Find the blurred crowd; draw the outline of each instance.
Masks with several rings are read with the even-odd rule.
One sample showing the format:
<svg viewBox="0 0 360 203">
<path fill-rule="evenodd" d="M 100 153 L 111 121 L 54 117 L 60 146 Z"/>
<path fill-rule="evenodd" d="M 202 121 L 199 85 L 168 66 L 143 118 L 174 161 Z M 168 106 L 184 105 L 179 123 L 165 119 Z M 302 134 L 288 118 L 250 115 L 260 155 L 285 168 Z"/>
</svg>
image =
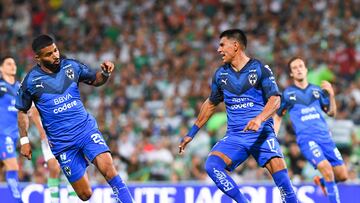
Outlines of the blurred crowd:
<svg viewBox="0 0 360 203">
<path fill-rule="evenodd" d="M 309 69 L 309 81 L 318 85 L 322 80 L 330 80 L 335 88 L 339 113 L 335 120 L 329 118 L 330 127 L 350 173 L 349 182 L 359 182 L 360 178 L 360 70 L 360 0 L 337 1 L 320 0 L 316 1 L 304 0 L 285 1 L 281 0 L 176 0 L 172 1 L 160 0 L 98 0 L 48 0 L 2 0 L 0 6 L 0 55 L 10 54 L 16 58 L 19 81 L 34 64 L 31 42 L 33 38 L 41 33 L 51 34 L 55 39 L 60 52 L 70 58 L 74 58 L 97 70 L 103 60 L 115 61 L 116 69 L 107 84 L 99 88 L 81 85 L 83 101 L 90 113 L 96 117 L 99 127 L 111 149 L 115 164 L 121 176 L 129 181 L 210 181 L 203 167 L 208 151 L 226 131 L 226 116 L 224 112 L 224 105 L 220 104 L 215 114 L 198 134 L 182 156 L 178 156 L 178 146 L 180 139 L 192 125 L 202 103 L 209 95 L 210 89 L 209 85 L 215 69 L 221 65 L 221 59 L 216 51 L 221 31 L 230 28 L 239 28 L 245 30 L 248 38 L 247 53 L 252 57 L 257 58 L 270 65 L 277 78 L 278 84 L 282 89 L 291 83 L 287 70 L 287 61 L 294 56 L 303 56 Z M 316 172 L 301 154 L 296 144 L 291 126 L 285 121 L 279 134 L 279 139 L 285 154 L 291 176 L 295 182 L 309 181 Z M 31 162 L 21 158 L 21 181 L 45 182 L 47 173 L 41 151 L 39 138 L 35 130 L 30 130 L 34 156 Z M 258 167 L 255 160 L 251 158 L 232 174 L 239 183 L 270 180 L 265 170 Z M 104 179 L 91 166 L 89 170 L 92 183 L 104 183 Z"/>
</svg>

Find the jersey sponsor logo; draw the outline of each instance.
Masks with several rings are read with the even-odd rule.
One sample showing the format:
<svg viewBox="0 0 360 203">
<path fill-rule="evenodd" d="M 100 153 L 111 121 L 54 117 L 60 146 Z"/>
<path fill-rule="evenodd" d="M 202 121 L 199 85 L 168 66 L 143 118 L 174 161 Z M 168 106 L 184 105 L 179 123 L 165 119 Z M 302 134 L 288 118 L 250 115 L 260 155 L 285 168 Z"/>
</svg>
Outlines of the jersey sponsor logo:
<svg viewBox="0 0 360 203">
<path fill-rule="evenodd" d="M 320 119 L 320 114 L 318 113 L 317 112 L 315 107 L 309 107 L 305 108 L 302 108 L 301 110 L 301 114 L 307 114 L 300 117 L 301 121 L 306 121 L 316 119 Z"/>
<path fill-rule="evenodd" d="M 15 106 L 16 100 L 14 99 L 11 100 L 11 104 L 12 105 L 8 106 L 8 111 L 15 112 L 19 111 L 15 108 Z"/>
<path fill-rule="evenodd" d="M 60 113 L 69 109 L 77 105 L 77 101 L 71 101 L 71 102 L 63 104 L 63 105 L 59 107 L 54 109 L 53 112 L 56 114 Z"/>
<path fill-rule="evenodd" d="M 249 100 L 251 99 L 244 97 L 242 98 L 232 98 L 232 102 L 240 103 L 238 104 L 234 104 L 230 106 L 230 109 L 234 110 L 237 109 L 249 108 L 250 106 L 250 108 L 254 106 L 254 103 Z M 244 103 L 241 103 L 242 102 Z"/>
<path fill-rule="evenodd" d="M 227 85 L 227 82 L 228 78 L 224 79 L 220 79 L 222 80 L 220 81 L 226 85 Z"/>
<path fill-rule="evenodd" d="M 312 92 L 314 97 L 317 99 L 320 97 L 320 94 L 318 90 L 316 89 L 315 88 Z"/>
<path fill-rule="evenodd" d="M 72 80 L 74 79 L 74 72 L 72 68 L 70 68 L 66 70 L 65 73 L 68 78 Z"/>
<path fill-rule="evenodd" d="M 65 69 L 72 66 L 73 65 L 69 64 L 65 66 L 61 69 Z"/>
<path fill-rule="evenodd" d="M 64 96 L 61 96 L 57 98 L 56 98 L 53 100 L 55 105 L 61 104 L 62 103 L 74 97 L 69 93 Z"/>
<path fill-rule="evenodd" d="M 226 72 L 220 72 L 220 75 L 228 75 L 228 73 Z"/>
<path fill-rule="evenodd" d="M 250 73 L 248 76 L 248 80 L 249 82 L 253 87 L 256 83 L 258 78 L 258 76 L 256 72 L 252 72 L 254 73 Z"/>
<path fill-rule="evenodd" d="M 234 186 L 230 181 L 226 179 L 226 175 L 221 171 L 217 170 L 218 169 L 213 168 L 213 172 L 215 173 L 216 177 L 219 181 L 220 183 L 223 187 L 224 191 L 228 191 L 234 188 Z"/>
</svg>

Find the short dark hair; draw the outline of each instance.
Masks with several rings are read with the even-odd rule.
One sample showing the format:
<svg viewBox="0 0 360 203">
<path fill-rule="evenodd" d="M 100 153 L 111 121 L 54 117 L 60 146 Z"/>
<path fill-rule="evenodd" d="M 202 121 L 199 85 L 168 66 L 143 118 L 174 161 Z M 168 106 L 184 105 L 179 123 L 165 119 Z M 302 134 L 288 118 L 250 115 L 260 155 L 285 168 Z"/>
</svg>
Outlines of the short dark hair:
<svg viewBox="0 0 360 203">
<path fill-rule="evenodd" d="M 287 66 L 289 74 L 291 73 L 291 66 L 290 66 L 292 62 L 298 59 L 302 60 L 303 61 L 304 61 L 302 57 L 298 56 L 295 56 L 293 57 L 288 61 Z"/>
<path fill-rule="evenodd" d="M 15 58 L 9 55 L 4 55 L 6 56 L 1 57 L 0 61 L 0 65 L 4 65 L 2 64 L 6 61 L 5 60 L 9 58 L 13 59 Z"/>
<path fill-rule="evenodd" d="M 42 49 L 48 46 L 49 46 L 54 43 L 54 40 L 49 36 L 44 34 L 42 35 L 41 35 L 35 38 L 32 43 L 32 50 L 36 53 L 38 54 L 40 51 Z"/>
<path fill-rule="evenodd" d="M 239 29 L 228 29 L 230 30 L 226 30 L 221 33 L 219 38 L 221 39 L 221 38 L 225 37 L 229 38 L 234 39 L 244 46 L 244 50 L 246 48 L 247 44 L 247 39 L 245 34 L 244 31 L 243 31 Z"/>
</svg>

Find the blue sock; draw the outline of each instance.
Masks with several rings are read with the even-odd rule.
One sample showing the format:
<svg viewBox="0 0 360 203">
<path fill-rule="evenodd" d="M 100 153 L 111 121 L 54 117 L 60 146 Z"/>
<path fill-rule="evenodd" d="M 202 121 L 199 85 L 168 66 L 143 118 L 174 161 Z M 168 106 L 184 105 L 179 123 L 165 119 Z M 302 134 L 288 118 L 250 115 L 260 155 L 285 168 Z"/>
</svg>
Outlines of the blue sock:
<svg viewBox="0 0 360 203">
<path fill-rule="evenodd" d="M 327 195 L 331 203 L 340 203 L 340 198 L 338 189 L 336 184 L 335 181 L 329 181 L 331 182 L 324 181 L 325 186 L 327 193 Z"/>
<path fill-rule="evenodd" d="M 273 174 L 272 175 L 274 181 L 277 187 L 279 188 L 281 196 L 283 202 L 290 203 L 297 203 L 298 201 L 295 193 L 292 187 L 292 185 L 289 178 L 287 169 L 283 169 L 283 170 L 278 171 Z"/>
<path fill-rule="evenodd" d="M 18 171 L 14 170 L 10 170 L 12 171 L 6 171 L 6 180 L 9 188 L 12 194 L 12 195 L 16 201 L 17 202 L 22 202 L 21 200 L 21 196 L 19 187 L 18 182 Z"/>
<path fill-rule="evenodd" d="M 131 195 L 127 187 L 119 175 L 118 175 L 109 180 L 108 182 L 112 189 L 114 193 L 116 201 L 119 203 L 133 203 L 133 200 Z"/>
<path fill-rule="evenodd" d="M 234 180 L 225 172 L 226 164 L 220 157 L 213 155 L 212 155 L 207 158 L 205 165 L 205 168 L 208 174 L 215 183 L 220 190 L 233 199 L 238 203 L 247 203 L 249 202 L 245 197 L 239 190 L 236 183 L 235 184 Z"/>
</svg>

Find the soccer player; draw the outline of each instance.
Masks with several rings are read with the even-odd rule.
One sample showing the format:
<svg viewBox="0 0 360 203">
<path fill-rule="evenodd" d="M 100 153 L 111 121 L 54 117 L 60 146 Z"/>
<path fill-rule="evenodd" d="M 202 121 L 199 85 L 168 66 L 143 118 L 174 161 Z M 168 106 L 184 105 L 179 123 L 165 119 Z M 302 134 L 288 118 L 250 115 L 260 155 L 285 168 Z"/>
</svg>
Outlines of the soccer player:
<svg viewBox="0 0 360 203">
<path fill-rule="evenodd" d="M 214 112 L 216 107 L 220 102 L 224 101 L 226 107 L 228 122 L 228 128 L 225 137 L 219 141 L 212 149 L 205 163 L 205 168 L 208 174 L 216 184 L 218 188 L 237 202 L 249 202 L 239 190 L 233 179 L 227 174 L 226 170 L 231 171 L 246 160 L 251 154 L 260 166 L 265 167 L 271 174 L 281 194 L 282 200 L 286 202 L 298 202 L 291 184 L 280 147 L 274 132 L 272 116 L 280 104 L 280 94 L 272 72 L 268 66 L 263 64 L 258 60 L 250 58 L 246 55 L 245 51 L 247 40 L 243 31 L 238 29 L 225 30 L 220 35 L 220 43 L 217 51 L 221 54 L 224 65 L 218 68 L 213 77 L 210 96 L 203 104 L 200 110 L 197 120 L 188 133 L 182 140 L 179 146 L 179 154 L 183 153 L 186 146 L 191 141 L 200 128 L 204 125 Z"/>
<path fill-rule="evenodd" d="M 0 114 L 2 118 L 0 122 L 0 159 L 3 163 L 5 167 L 5 173 L 6 181 L 14 199 L 17 202 L 21 202 L 21 196 L 18 184 L 18 171 L 19 169 L 17 160 L 16 149 L 16 145 L 19 135 L 18 136 L 17 114 L 17 110 L 15 107 L 15 103 L 16 93 L 19 88 L 19 82 L 17 82 L 15 78 L 17 67 L 14 59 L 10 56 L 6 56 L 1 59 L 0 64 L 0 70 L 1 74 L 0 83 Z"/>
<path fill-rule="evenodd" d="M 289 61 L 288 65 L 290 76 L 293 80 L 294 84 L 286 88 L 284 91 L 280 107 L 274 116 L 275 128 L 275 132 L 278 132 L 281 122 L 281 117 L 287 112 L 289 112 L 291 122 L 295 132 L 297 141 L 302 153 L 311 164 L 320 171 L 323 176 L 321 180 L 317 175 L 314 179 L 315 183 L 321 187 L 332 203 L 340 202 L 339 193 L 335 180 L 340 181 L 345 181 L 348 176 L 347 171 L 339 151 L 332 140 L 327 124 L 322 114 L 322 110 L 330 116 L 335 116 L 337 111 L 336 106 L 334 91 L 330 83 L 326 81 L 322 82 L 321 87 L 308 83 L 307 78 L 307 69 L 303 59 L 299 57 L 294 57 Z"/>
<path fill-rule="evenodd" d="M 79 197 L 85 201 L 91 197 L 92 193 L 88 178 L 86 171 L 88 164 L 88 160 L 93 163 L 102 174 L 112 188 L 117 201 L 123 203 L 134 202 L 127 187 L 115 169 L 109 149 L 98 129 L 96 121 L 85 109 L 80 97 L 78 86 L 79 81 L 90 85 L 97 86 L 105 84 L 114 68 L 114 64 L 109 61 L 105 61 L 100 65 L 101 71 L 94 72 L 86 65 L 75 60 L 65 59 L 61 59 L 58 48 L 51 37 L 47 35 L 41 35 L 33 40 L 32 45 L 37 63 L 26 76 L 18 93 L 15 107 L 19 109 L 18 116 L 18 121 L 20 136 L 21 150 L 21 154 L 31 160 L 31 147 L 27 136 L 28 124 L 28 120 L 26 113 L 33 102 L 38 110 L 46 133 L 51 150 L 58 161 L 64 173 Z"/>
<path fill-rule="evenodd" d="M 47 185 L 50 191 L 50 199 L 51 203 L 59 203 L 60 201 L 60 195 L 59 191 L 60 185 L 60 166 L 54 155 L 52 153 L 49 146 L 45 131 L 44 130 L 41 124 L 41 122 L 39 114 L 36 108 L 32 107 L 30 111 L 29 116 L 32 120 L 39 131 L 41 142 L 41 147 L 45 162 L 46 162 L 47 167 L 49 170 L 49 176 L 47 180 Z M 67 185 L 68 195 L 68 200 L 69 202 L 73 202 L 73 201 L 77 202 L 78 198 L 74 190 L 71 185 Z"/>
</svg>

